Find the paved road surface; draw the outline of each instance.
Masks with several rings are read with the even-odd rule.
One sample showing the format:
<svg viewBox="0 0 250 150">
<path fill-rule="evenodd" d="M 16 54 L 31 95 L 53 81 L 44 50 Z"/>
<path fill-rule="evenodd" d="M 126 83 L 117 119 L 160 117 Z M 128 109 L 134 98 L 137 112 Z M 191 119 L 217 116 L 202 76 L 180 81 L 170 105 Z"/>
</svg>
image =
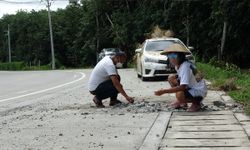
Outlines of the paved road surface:
<svg viewBox="0 0 250 150">
<path fill-rule="evenodd" d="M 220 112 L 221 111 L 190 114 L 185 112 L 181 113 L 166 111 L 159 112 L 155 111 L 145 112 L 140 110 L 146 110 L 148 106 L 156 107 L 160 103 L 163 107 L 171 101 L 175 99 L 174 94 L 169 94 L 159 97 L 153 95 L 154 91 L 161 88 L 168 87 L 168 83 L 162 81 L 142 82 L 137 76 L 133 69 L 123 69 L 119 70 L 125 89 L 129 95 L 135 97 L 136 104 L 132 105 L 126 105 L 126 100 L 119 95 L 119 99 L 125 103 L 120 107 L 108 107 L 108 100 L 104 103 L 107 107 L 103 109 L 96 109 L 93 104 L 92 98 L 87 89 L 87 83 L 91 69 L 83 70 L 61 71 L 21 72 L 0 72 L 0 150 L 31 150 L 35 149 L 50 150 L 59 150 L 63 149 L 74 150 L 152 150 L 156 149 L 173 150 L 191 150 L 229 149 L 249 149 L 248 138 L 250 135 L 250 118 L 240 113 L 235 114 L 231 110 Z M 206 105 L 211 106 L 215 100 L 222 100 L 224 92 L 214 91 L 209 91 L 207 98 L 203 101 Z M 209 136 L 204 139 L 205 132 L 209 132 Z M 143 101 L 148 101 L 147 105 L 139 103 Z M 230 136 L 227 131 L 232 133 Z"/>
<path fill-rule="evenodd" d="M 2 71 L 1 73 L 0 71 L 0 102 L 5 101 L 9 99 L 16 99 L 22 96 L 27 95 L 32 95 L 32 93 L 41 93 L 44 91 L 65 85 L 65 84 L 69 84 L 78 80 L 84 77 L 84 74 L 74 71 L 36 71 L 14 72 L 6 72 Z"/>
</svg>

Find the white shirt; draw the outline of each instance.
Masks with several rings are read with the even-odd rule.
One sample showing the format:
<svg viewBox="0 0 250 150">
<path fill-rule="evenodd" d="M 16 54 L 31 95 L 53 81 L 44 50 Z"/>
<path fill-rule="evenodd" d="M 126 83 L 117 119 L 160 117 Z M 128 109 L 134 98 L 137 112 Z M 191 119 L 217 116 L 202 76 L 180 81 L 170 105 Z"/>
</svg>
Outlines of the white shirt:
<svg viewBox="0 0 250 150">
<path fill-rule="evenodd" d="M 183 62 L 177 71 L 178 77 L 180 81 L 180 85 L 187 85 L 189 89 L 189 93 L 194 97 L 199 96 L 205 97 L 207 92 L 207 88 L 204 80 L 202 80 L 199 82 L 197 82 L 195 76 L 194 76 L 192 71 L 190 67 L 191 63 L 186 61 L 184 62 Z"/>
<path fill-rule="evenodd" d="M 109 56 L 106 56 L 99 62 L 98 63 L 93 70 L 91 74 L 89 79 L 88 86 L 89 91 L 93 91 L 97 88 L 99 84 L 103 83 L 105 81 L 109 80 L 111 75 L 117 75 L 117 70 L 112 60 Z"/>
</svg>

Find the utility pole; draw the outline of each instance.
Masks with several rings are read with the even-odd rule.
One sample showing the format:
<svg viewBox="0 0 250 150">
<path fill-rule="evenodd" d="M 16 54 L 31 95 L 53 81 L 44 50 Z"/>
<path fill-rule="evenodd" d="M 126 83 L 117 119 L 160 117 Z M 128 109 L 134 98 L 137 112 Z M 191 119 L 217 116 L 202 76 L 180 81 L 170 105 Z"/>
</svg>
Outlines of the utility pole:
<svg viewBox="0 0 250 150">
<path fill-rule="evenodd" d="M 10 35 L 10 28 L 8 23 L 8 29 L 7 33 L 8 37 L 8 47 L 9 59 L 9 63 L 11 63 L 11 48 Z"/>
<path fill-rule="evenodd" d="M 51 50 L 52 64 L 52 68 L 54 71 L 55 67 L 55 62 L 54 49 L 53 34 L 52 27 L 51 14 L 50 13 L 51 9 L 50 11 L 51 1 L 49 0 L 45 0 L 47 4 L 46 7 L 47 5 L 48 10 L 48 14 L 49 24 L 50 36 L 51 46 Z"/>
</svg>

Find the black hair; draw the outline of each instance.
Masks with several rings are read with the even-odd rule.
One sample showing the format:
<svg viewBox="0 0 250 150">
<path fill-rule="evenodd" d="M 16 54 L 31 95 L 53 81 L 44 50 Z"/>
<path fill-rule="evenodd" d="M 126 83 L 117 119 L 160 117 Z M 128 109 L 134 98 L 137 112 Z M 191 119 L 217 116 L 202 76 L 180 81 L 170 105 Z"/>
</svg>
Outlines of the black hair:
<svg viewBox="0 0 250 150">
<path fill-rule="evenodd" d="M 126 56 L 126 53 L 124 52 L 117 52 L 113 55 L 118 56 Z"/>
<path fill-rule="evenodd" d="M 178 63 L 179 65 L 186 61 L 187 61 L 185 54 L 182 52 L 176 52 L 177 56 Z"/>
<path fill-rule="evenodd" d="M 187 60 L 185 54 L 181 52 L 177 52 L 177 57 L 178 63 L 179 65 L 186 61 L 188 61 L 190 64 L 190 68 L 192 71 L 193 75 L 196 75 L 197 73 L 197 66 L 196 68 L 195 63 L 194 65 L 191 61 Z"/>
</svg>

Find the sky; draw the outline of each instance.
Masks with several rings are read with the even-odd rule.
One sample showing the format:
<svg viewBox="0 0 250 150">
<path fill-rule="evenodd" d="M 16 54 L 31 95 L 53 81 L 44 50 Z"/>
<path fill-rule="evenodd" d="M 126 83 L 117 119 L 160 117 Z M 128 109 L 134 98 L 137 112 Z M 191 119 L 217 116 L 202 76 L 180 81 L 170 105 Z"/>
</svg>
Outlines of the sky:
<svg viewBox="0 0 250 150">
<path fill-rule="evenodd" d="M 19 10 L 21 9 L 27 11 L 31 11 L 33 9 L 37 11 L 43 9 L 47 9 L 46 4 L 45 2 L 41 2 L 41 0 L 0 0 L 0 18 L 5 14 L 14 14 Z M 51 10 L 57 10 L 59 8 L 65 8 L 69 3 L 69 1 L 67 0 L 53 0 L 51 7 Z M 31 3 L 20 4 L 23 2 L 33 2 Z M 14 3 L 12 3 L 10 2 L 14 2 Z M 15 3 L 15 2 L 19 2 L 17 3 Z"/>
</svg>

